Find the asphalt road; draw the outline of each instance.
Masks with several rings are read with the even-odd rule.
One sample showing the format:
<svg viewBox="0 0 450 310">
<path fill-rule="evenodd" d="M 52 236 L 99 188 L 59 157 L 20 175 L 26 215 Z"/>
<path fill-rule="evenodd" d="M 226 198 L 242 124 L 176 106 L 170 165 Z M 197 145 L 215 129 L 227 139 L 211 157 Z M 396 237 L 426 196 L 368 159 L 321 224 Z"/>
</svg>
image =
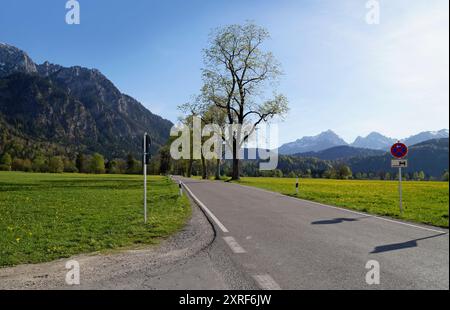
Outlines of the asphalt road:
<svg viewBox="0 0 450 310">
<path fill-rule="evenodd" d="M 305 201 L 262 190 L 229 183 L 176 178 L 182 181 L 185 187 L 201 207 L 215 227 L 217 235 L 214 243 L 222 245 L 227 249 L 226 254 L 233 262 L 233 266 L 249 278 L 253 279 L 258 287 L 264 289 L 449 289 L 449 243 L 448 230 L 376 217 L 347 210 Z M 366 275 L 374 265 L 365 265 L 370 261 L 376 261 L 379 265 L 380 283 L 369 285 L 366 281 Z"/>
</svg>

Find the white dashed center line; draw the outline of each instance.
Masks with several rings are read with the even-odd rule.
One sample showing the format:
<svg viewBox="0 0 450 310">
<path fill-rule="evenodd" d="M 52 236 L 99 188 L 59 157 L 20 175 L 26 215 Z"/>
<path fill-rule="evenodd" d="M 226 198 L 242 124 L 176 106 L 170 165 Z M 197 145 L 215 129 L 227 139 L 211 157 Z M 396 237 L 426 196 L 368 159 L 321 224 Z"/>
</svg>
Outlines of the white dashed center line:
<svg viewBox="0 0 450 310">
<path fill-rule="evenodd" d="M 253 277 L 257 283 L 260 288 L 264 290 L 281 290 L 281 288 L 270 275 L 266 274 L 262 274 L 258 275 L 254 275 Z M 200 201 L 186 185 L 182 182 L 181 184 L 195 201 L 208 215 L 222 231 L 224 233 L 229 233 L 228 229 L 224 226 L 214 214 Z M 223 239 L 235 254 L 242 254 L 247 253 L 245 249 L 241 247 L 234 237 L 230 236 L 224 236 Z M 248 240 L 252 239 L 251 235 L 246 237 L 247 241 Z"/>
<path fill-rule="evenodd" d="M 262 275 L 254 275 L 253 277 L 256 281 L 262 290 L 281 290 L 281 288 L 274 280 L 270 275 L 266 274 Z"/>
</svg>

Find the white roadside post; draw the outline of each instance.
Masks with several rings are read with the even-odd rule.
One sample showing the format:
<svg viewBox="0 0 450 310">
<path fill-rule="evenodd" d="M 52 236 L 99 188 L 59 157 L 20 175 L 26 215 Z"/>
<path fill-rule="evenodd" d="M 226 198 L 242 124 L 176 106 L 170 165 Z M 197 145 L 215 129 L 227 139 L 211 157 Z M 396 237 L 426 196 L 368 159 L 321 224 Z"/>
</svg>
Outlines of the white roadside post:
<svg viewBox="0 0 450 310">
<path fill-rule="evenodd" d="M 297 175 L 296 180 L 296 195 L 300 194 L 299 193 L 299 178 Z"/>
<path fill-rule="evenodd" d="M 150 138 L 147 133 L 144 134 L 143 145 L 143 164 L 144 184 L 144 223 L 147 223 L 147 166 L 149 158 L 149 154 L 151 143 Z"/>
<path fill-rule="evenodd" d="M 147 133 L 144 134 L 143 147 L 143 164 L 144 184 L 144 223 L 147 223 L 147 165 L 146 161 L 147 149 Z"/>
<path fill-rule="evenodd" d="M 179 193 L 181 197 L 183 194 L 182 183 L 183 182 L 179 181 Z"/>
</svg>

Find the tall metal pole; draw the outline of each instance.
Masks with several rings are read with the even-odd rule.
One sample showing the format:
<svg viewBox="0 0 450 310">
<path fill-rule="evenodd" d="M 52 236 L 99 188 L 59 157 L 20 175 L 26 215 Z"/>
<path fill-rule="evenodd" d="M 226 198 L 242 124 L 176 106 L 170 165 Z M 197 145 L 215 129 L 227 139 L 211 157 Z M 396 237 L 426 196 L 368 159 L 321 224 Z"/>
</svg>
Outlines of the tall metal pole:
<svg viewBox="0 0 450 310">
<path fill-rule="evenodd" d="M 144 182 L 144 223 L 147 223 L 147 165 L 146 161 L 147 149 L 147 133 L 145 133 L 144 136 L 144 144 L 143 148 L 144 152 L 143 157 L 143 164 Z"/>
<path fill-rule="evenodd" d="M 399 201 L 400 211 L 401 215 L 403 215 L 403 211 L 402 198 L 402 169 L 403 168 L 399 167 Z"/>
</svg>

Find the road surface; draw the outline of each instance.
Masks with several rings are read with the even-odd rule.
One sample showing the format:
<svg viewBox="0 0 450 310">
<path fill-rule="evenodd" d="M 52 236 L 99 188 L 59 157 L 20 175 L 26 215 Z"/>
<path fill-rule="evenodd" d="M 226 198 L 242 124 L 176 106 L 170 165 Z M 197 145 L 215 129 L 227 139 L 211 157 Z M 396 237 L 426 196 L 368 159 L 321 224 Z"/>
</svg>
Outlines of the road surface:
<svg viewBox="0 0 450 310">
<path fill-rule="evenodd" d="M 258 287 L 265 289 L 449 289 L 449 243 L 448 230 L 396 221 L 385 218 L 376 217 L 330 206 L 305 201 L 275 193 L 230 183 L 194 180 L 177 177 L 177 181 L 182 181 L 187 192 L 191 194 L 207 215 L 216 228 L 217 234 L 215 242 L 225 244 L 228 249 L 227 253 L 242 272 L 254 279 Z M 366 281 L 366 275 L 374 267 L 373 260 L 379 264 L 380 272 L 380 283 L 369 285 Z"/>
</svg>

